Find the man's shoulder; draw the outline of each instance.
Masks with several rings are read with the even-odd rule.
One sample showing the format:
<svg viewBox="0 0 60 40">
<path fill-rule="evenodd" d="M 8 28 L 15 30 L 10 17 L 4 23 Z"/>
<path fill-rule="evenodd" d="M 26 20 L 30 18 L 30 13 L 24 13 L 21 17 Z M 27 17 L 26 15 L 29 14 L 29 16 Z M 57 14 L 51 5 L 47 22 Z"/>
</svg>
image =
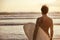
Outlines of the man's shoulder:
<svg viewBox="0 0 60 40">
<path fill-rule="evenodd" d="M 38 17 L 37 20 L 40 20 L 41 18 L 42 17 Z"/>
<path fill-rule="evenodd" d="M 53 19 L 51 17 L 47 17 L 51 20 Z"/>
<path fill-rule="evenodd" d="M 49 17 L 47 18 L 51 21 L 53 21 L 51 17 Z"/>
</svg>

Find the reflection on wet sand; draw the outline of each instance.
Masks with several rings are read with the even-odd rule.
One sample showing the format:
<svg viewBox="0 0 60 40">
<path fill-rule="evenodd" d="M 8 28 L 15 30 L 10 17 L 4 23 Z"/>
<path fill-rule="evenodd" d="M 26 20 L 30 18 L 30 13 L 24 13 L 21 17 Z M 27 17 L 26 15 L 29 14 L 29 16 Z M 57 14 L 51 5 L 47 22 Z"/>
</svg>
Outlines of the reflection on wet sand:
<svg viewBox="0 0 60 40">
<path fill-rule="evenodd" d="M 12 40 L 27 40 L 27 38 L 24 32 L 23 27 L 24 26 L 11 26 L 13 27 L 9 26 L 0 26 L 0 39 L 9 40 L 7 39 Z M 59 40 L 60 38 L 60 30 L 59 32 L 60 28 L 59 30 L 60 26 L 59 28 L 60 25 L 54 25 L 54 40 L 57 40 L 55 39 Z M 11 28 L 10 30 L 8 29 Z M 6 28 L 6 29 L 5 30 L 5 28 Z M 17 32 L 14 32 L 15 31 Z M 18 32 L 19 31 L 21 32 Z"/>
</svg>

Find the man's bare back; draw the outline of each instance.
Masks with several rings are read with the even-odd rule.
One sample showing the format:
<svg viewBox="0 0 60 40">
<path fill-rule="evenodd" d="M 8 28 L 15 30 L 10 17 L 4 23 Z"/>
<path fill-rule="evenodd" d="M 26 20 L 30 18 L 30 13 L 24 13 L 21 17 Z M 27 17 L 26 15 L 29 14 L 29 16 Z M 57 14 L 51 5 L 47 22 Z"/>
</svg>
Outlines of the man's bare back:
<svg viewBox="0 0 60 40">
<path fill-rule="evenodd" d="M 52 40 L 53 34 L 53 23 L 52 19 L 47 16 L 48 11 L 48 7 L 45 5 L 43 5 L 41 9 L 42 15 L 42 17 L 37 18 L 36 24 L 33 36 L 33 40 L 36 40 L 39 27 L 41 27 L 44 31 L 49 37 L 50 39 L 51 40 Z M 48 30 L 50 27 L 50 35 L 49 35 Z M 43 36 L 44 36 L 44 35 L 43 34 Z"/>
</svg>

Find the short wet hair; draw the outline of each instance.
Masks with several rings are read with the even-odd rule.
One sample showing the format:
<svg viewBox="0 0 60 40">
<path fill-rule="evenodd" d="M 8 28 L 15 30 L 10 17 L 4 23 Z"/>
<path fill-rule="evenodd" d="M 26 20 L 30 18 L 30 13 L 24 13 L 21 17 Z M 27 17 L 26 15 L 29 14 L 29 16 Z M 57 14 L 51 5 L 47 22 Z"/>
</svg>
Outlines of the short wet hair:
<svg viewBox="0 0 60 40">
<path fill-rule="evenodd" d="M 48 7 L 45 5 L 43 5 L 41 9 L 42 13 L 43 14 L 47 14 L 48 12 Z"/>
</svg>

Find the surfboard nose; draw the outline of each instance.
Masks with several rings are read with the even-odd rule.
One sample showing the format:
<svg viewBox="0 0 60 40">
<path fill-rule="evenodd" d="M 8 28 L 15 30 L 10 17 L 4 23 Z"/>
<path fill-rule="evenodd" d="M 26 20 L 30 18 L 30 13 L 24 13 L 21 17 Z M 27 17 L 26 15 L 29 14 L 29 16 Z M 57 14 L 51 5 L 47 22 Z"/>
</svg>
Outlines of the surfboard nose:
<svg viewBox="0 0 60 40">
<path fill-rule="evenodd" d="M 33 33 L 35 28 L 35 24 L 33 23 L 26 23 L 23 28 L 24 28 L 24 31 L 29 40 L 32 40 L 33 38 Z"/>
</svg>

